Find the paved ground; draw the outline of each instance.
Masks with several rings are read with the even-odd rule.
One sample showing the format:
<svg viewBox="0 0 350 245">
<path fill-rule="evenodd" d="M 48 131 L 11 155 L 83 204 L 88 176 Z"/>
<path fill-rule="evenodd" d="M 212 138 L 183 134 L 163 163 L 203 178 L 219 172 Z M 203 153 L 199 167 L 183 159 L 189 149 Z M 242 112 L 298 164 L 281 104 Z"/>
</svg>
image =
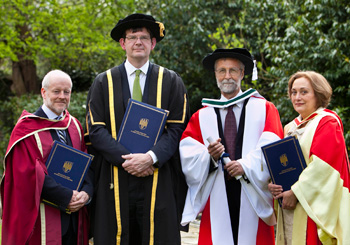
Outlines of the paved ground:
<svg viewBox="0 0 350 245">
<path fill-rule="evenodd" d="M 200 220 L 195 220 L 193 223 L 192 221 L 189 228 L 189 232 L 181 232 L 181 245 L 197 245 L 198 243 L 198 238 L 199 230 Z M 89 245 L 93 245 L 93 241 L 91 240 L 89 244 Z"/>
<path fill-rule="evenodd" d="M 181 244 L 184 245 L 196 245 L 198 241 L 199 228 L 200 222 L 199 220 L 195 220 L 195 221 L 191 223 L 189 228 L 189 232 L 181 232 Z M 1 218 L 0 220 L 0 244 L 1 242 Z M 93 241 L 92 240 L 88 243 L 91 245 L 93 245 Z"/>
<path fill-rule="evenodd" d="M 181 232 L 181 244 L 184 245 L 194 245 L 198 244 L 198 238 L 199 230 L 200 220 L 195 220 L 195 221 L 190 223 L 189 232 Z"/>
</svg>

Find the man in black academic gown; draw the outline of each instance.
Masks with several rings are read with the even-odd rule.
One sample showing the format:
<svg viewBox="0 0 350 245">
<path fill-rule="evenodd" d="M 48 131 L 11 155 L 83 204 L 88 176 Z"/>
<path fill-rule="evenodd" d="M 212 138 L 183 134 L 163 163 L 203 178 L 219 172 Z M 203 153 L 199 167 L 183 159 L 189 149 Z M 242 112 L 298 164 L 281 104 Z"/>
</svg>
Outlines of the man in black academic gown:
<svg viewBox="0 0 350 245">
<path fill-rule="evenodd" d="M 178 144 L 189 117 L 189 109 L 187 93 L 181 77 L 173 71 L 149 62 L 150 53 L 163 38 L 165 34 L 164 25 L 156 21 L 152 16 L 141 14 L 132 14 L 120 20 L 111 32 L 111 37 L 120 44 L 126 53 L 126 61 L 122 64 L 98 75 L 90 89 L 87 100 L 87 124 L 86 141 L 90 142 L 89 151 L 96 156 L 92 167 L 95 173 L 95 191 L 92 203 L 92 228 L 95 244 L 180 244 L 179 224 L 187 186 L 184 181 L 178 157 Z M 165 109 L 169 111 L 166 127 L 157 144 L 146 153 L 132 154 L 116 140 L 129 98 L 138 99 L 134 84 L 138 86 L 140 82 L 139 90 L 139 100 L 146 103 Z"/>
</svg>

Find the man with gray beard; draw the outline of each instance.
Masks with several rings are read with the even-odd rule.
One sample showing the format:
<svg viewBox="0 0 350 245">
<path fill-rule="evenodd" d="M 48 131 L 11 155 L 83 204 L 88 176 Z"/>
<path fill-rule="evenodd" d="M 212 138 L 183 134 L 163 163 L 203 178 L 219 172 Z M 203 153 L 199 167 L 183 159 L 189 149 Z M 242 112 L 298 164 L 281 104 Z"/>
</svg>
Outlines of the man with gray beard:
<svg viewBox="0 0 350 245">
<path fill-rule="evenodd" d="M 252 75 L 254 64 L 252 56 L 247 49 L 240 48 L 232 49 L 218 49 L 205 57 L 202 61 L 204 68 L 215 72 L 216 81 L 221 93 L 221 99 L 203 99 L 201 104 L 205 107 L 196 112 L 191 118 L 182 136 L 180 143 L 180 150 L 181 162 L 188 186 L 187 198 L 181 224 L 185 225 L 195 219 L 198 214 L 202 212 L 198 244 L 274 244 L 274 235 L 273 226 L 276 222 L 273 210 L 273 199 L 267 188 L 270 177 L 266 164 L 262 157 L 261 146 L 276 141 L 283 137 L 283 131 L 278 112 L 275 106 L 262 97 L 256 90 L 252 89 L 242 92 L 241 87 L 241 81 L 245 75 Z"/>
</svg>

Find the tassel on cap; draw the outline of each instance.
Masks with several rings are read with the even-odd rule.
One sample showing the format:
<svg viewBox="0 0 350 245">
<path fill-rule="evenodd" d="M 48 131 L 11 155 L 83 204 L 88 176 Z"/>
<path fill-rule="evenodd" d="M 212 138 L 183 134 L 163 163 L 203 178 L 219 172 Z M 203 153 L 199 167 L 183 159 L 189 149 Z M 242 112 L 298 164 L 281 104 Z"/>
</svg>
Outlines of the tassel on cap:
<svg viewBox="0 0 350 245">
<path fill-rule="evenodd" d="M 252 80 L 254 81 L 258 79 L 258 73 L 256 64 L 256 60 L 252 61 L 254 62 L 254 64 L 252 76 Z"/>
<path fill-rule="evenodd" d="M 159 33 L 160 37 L 164 37 L 164 32 L 165 28 L 163 23 L 157 21 L 155 22 L 159 25 L 160 35 Z"/>
</svg>

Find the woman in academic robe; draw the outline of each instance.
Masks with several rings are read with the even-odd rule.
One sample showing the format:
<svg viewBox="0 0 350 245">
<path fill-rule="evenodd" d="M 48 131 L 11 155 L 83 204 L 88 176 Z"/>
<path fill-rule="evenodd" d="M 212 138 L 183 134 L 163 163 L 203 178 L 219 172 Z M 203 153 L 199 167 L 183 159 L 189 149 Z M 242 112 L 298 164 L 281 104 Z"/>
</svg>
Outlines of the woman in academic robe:
<svg viewBox="0 0 350 245">
<path fill-rule="evenodd" d="M 332 89 L 328 82 L 321 74 L 311 71 L 301 71 L 292 75 L 288 83 L 288 94 L 295 111 L 299 113 L 298 117 L 284 127 L 284 133 L 285 137 L 293 135 L 298 137 L 307 166 L 300 175 L 298 181 L 287 191 L 283 191 L 281 186 L 270 183 L 268 187 L 275 199 L 282 198 L 282 208 L 277 203 L 278 220 L 276 236 L 276 244 L 350 244 L 350 227 L 349 160 L 345 143 L 342 121 L 336 113 L 326 108 L 331 100 Z"/>
</svg>

